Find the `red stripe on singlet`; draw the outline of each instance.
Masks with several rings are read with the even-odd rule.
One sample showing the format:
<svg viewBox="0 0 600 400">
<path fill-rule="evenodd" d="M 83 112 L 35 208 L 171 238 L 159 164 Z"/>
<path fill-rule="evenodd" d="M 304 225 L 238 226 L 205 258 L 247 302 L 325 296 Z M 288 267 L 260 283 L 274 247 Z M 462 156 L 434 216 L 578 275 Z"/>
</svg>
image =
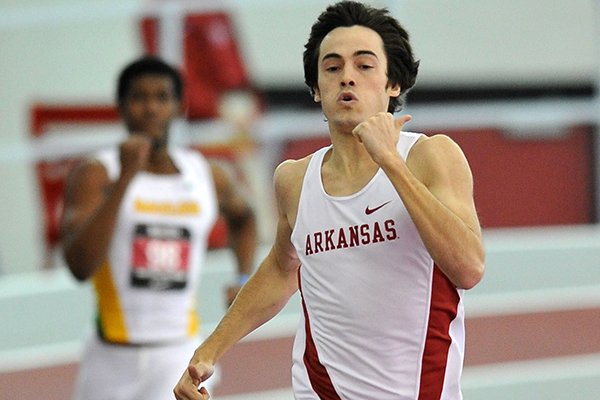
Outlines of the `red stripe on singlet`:
<svg viewBox="0 0 600 400">
<path fill-rule="evenodd" d="M 305 321 L 305 334 L 306 338 L 305 349 L 303 359 L 311 385 L 313 389 L 320 399 L 331 400 L 341 400 L 334 387 L 325 366 L 320 362 L 318 353 L 312 337 L 310 326 L 310 322 L 302 291 L 300 275 L 300 267 L 298 273 L 298 278 L 299 290 L 301 294 L 301 300 Z"/>
<path fill-rule="evenodd" d="M 422 367 L 420 381 L 419 400 L 429 400 L 440 399 L 443 387 L 449 349 L 452 340 L 449 333 L 450 324 L 456 318 L 458 305 L 460 298 L 455 287 L 436 265 L 434 265 L 430 311 L 424 352 L 422 360 Z"/>
</svg>

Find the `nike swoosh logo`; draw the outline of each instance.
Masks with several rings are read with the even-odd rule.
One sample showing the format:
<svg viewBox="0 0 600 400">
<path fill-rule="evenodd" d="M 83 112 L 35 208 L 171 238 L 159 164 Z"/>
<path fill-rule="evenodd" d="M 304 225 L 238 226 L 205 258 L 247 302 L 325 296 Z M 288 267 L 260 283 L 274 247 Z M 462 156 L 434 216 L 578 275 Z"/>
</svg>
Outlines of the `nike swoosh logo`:
<svg viewBox="0 0 600 400">
<path fill-rule="evenodd" d="M 377 211 L 386 205 L 391 202 L 391 200 L 382 204 L 377 207 L 371 209 L 368 205 L 365 209 L 365 213 L 366 215 L 370 215 L 375 212 Z"/>
</svg>

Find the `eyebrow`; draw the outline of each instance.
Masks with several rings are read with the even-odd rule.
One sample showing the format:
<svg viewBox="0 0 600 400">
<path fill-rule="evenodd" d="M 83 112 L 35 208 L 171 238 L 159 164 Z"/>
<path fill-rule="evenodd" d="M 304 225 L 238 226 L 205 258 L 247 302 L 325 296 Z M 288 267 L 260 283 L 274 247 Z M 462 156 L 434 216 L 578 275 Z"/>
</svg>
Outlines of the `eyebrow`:
<svg viewBox="0 0 600 400">
<path fill-rule="evenodd" d="M 353 53 L 353 57 L 355 57 L 363 55 L 369 55 L 378 58 L 376 54 L 372 51 L 368 50 L 359 50 Z M 324 61 L 328 59 L 338 59 L 343 57 L 340 54 L 336 53 L 328 53 L 323 57 L 322 61 Z"/>
</svg>

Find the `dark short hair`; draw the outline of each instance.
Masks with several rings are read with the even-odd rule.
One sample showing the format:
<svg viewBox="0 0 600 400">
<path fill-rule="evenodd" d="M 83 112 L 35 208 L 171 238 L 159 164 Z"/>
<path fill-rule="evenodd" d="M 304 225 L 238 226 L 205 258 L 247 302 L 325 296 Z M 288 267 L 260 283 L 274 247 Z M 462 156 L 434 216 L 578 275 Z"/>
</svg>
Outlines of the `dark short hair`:
<svg viewBox="0 0 600 400">
<path fill-rule="evenodd" d="M 118 79 L 117 94 L 117 103 L 120 104 L 124 101 L 134 80 L 142 76 L 151 75 L 165 76 L 171 79 L 173 83 L 174 93 L 177 100 L 181 100 L 182 97 L 183 83 L 181 75 L 179 71 L 159 58 L 154 56 L 150 56 L 146 55 L 128 64 L 121 72 Z"/>
<path fill-rule="evenodd" d="M 303 56 L 305 82 L 313 96 L 318 84 L 318 70 L 319 48 L 324 37 L 335 28 L 342 27 L 351 27 L 357 25 L 363 26 L 371 29 L 378 33 L 382 39 L 386 56 L 388 61 L 388 83 L 392 85 L 399 84 L 401 89 L 401 94 L 397 97 L 391 97 L 388 112 L 400 111 L 402 104 L 402 98 L 415 83 L 418 70 L 419 62 L 415 60 L 413 56 L 408 33 L 395 18 L 391 16 L 386 8 L 379 9 L 354 1 L 342 1 L 328 7 L 318 18 L 312 27 L 309 38 L 306 44 Z"/>
</svg>

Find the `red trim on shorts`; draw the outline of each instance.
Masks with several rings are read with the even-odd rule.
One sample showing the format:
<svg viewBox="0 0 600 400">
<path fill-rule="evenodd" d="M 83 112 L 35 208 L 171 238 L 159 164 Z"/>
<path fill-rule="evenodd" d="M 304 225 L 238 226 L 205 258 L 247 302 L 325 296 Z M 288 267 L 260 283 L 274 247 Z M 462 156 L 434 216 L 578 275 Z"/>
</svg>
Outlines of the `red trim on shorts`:
<svg viewBox="0 0 600 400">
<path fill-rule="evenodd" d="M 298 271 L 298 282 L 301 295 L 301 300 L 305 321 L 305 334 L 306 338 L 305 349 L 303 359 L 311 385 L 313 389 L 320 399 L 335 400 L 341 400 L 332 383 L 327 370 L 324 365 L 320 362 L 318 353 L 312 337 L 309 318 L 302 293 L 300 274 L 300 268 Z"/>
<path fill-rule="evenodd" d="M 432 282 L 430 313 L 421 370 L 420 387 L 418 399 L 423 400 L 440 399 L 443 387 L 449 349 L 452 341 L 449 332 L 451 322 L 456 318 L 458 305 L 460 298 L 456 288 L 435 264 L 434 266 Z"/>
</svg>

